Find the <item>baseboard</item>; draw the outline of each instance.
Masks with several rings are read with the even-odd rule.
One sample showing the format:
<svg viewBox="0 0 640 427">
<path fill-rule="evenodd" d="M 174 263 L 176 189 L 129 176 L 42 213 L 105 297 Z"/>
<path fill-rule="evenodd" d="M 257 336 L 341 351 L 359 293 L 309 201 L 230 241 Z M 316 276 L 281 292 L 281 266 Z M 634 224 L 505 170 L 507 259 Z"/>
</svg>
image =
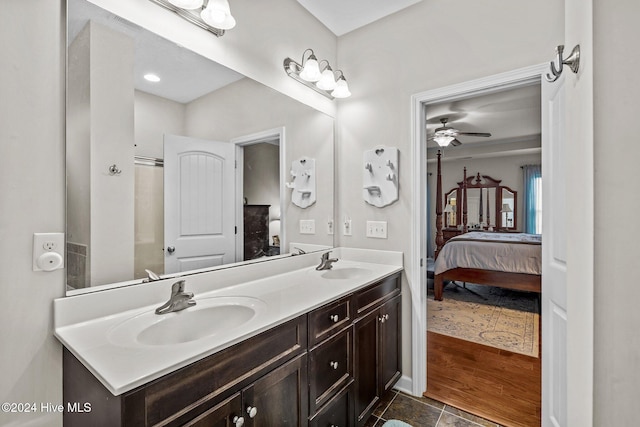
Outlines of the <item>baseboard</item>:
<svg viewBox="0 0 640 427">
<path fill-rule="evenodd" d="M 400 378 L 396 384 L 393 388 L 404 393 L 409 395 L 413 395 L 413 384 L 412 379 L 410 376 L 404 375 L 400 377 Z"/>
</svg>

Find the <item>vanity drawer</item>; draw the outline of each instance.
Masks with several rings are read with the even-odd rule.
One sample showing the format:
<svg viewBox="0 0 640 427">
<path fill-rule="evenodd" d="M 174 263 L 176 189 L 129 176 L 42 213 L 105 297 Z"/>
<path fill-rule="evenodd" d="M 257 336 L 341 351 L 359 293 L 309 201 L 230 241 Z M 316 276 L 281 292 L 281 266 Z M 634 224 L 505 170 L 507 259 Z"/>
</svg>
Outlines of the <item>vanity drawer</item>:
<svg viewBox="0 0 640 427">
<path fill-rule="evenodd" d="M 309 358 L 309 378 L 311 378 L 309 386 L 310 413 L 314 413 L 323 405 L 328 401 L 341 389 L 353 380 L 353 359 L 352 355 L 353 343 L 353 326 L 349 326 L 311 351 Z"/>
<path fill-rule="evenodd" d="M 253 337 L 166 376 L 148 385 L 140 391 L 146 404 L 146 425 L 169 425 L 180 424 L 181 419 L 189 419 L 208 408 L 213 399 L 223 398 L 254 380 L 265 372 L 276 367 L 306 351 L 307 343 L 307 334 L 306 315 L 298 318 Z"/>
<path fill-rule="evenodd" d="M 309 335 L 309 348 L 314 346 L 351 323 L 351 303 L 350 296 L 324 306 L 315 310 L 308 315 Z"/>
<path fill-rule="evenodd" d="M 331 426 L 340 427 L 347 427 L 353 425 L 353 421 L 354 417 L 353 412 L 353 397 L 352 386 L 350 385 L 340 391 L 332 400 L 310 419 L 309 423 L 309 427 L 327 427 Z"/>
<path fill-rule="evenodd" d="M 353 297 L 355 310 L 355 317 L 358 318 L 364 315 L 377 307 L 387 300 L 400 293 L 400 277 L 400 273 L 396 273 L 365 289 L 357 292 Z"/>
</svg>

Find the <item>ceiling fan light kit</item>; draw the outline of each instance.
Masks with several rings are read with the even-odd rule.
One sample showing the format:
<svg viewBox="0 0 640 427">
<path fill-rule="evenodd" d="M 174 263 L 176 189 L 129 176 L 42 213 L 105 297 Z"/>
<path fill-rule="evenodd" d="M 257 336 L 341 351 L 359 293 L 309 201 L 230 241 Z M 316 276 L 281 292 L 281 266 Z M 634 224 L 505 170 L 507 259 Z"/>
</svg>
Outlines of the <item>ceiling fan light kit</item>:
<svg viewBox="0 0 640 427">
<path fill-rule="evenodd" d="M 457 146 L 462 144 L 457 138 L 461 135 L 480 137 L 491 137 L 491 133 L 477 132 L 462 132 L 450 126 L 447 126 L 448 118 L 441 118 L 440 121 L 442 126 L 435 129 L 433 136 L 427 139 L 435 141 L 440 147 L 445 147 L 450 145 Z"/>
<path fill-rule="evenodd" d="M 351 96 L 346 79 L 341 69 L 334 71 L 327 60 L 318 61 L 312 49 L 306 49 L 303 53 L 301 62 L 297 62 L 289 57 L 284 60 L 283 66 L 288 76 L 321 94 L 331 99 L 338 98 L 345 98 Z"/>
</svg>

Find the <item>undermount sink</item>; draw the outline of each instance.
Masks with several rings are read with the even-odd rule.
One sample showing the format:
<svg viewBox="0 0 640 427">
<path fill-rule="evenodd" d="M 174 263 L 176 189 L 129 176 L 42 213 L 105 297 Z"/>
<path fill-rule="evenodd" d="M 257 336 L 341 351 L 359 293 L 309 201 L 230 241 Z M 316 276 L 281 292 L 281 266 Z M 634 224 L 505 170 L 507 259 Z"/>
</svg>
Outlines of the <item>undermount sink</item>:
<svg viewBox="0 0 640 427">
<path fill-rule="evenodd" d="M 228 332 L 246 324 L 266 310 L 266 304 L 260 299 L 248 297 L 214 297 L 196 300 L 196 305 L 181 311 L 158 315 L 152 310 L 123 321 L 112 328 L 108 334 L 110 341 L 115 344 L 129 346 L 161 346 L 187 343 L 209 337 L 224 332 Z"/>
<path fill-rule="evenodd" d="M 363 268 L 357 267 L 334 268 L 323 272 L 320 276 L 326 279 L 352 279 L 361 277 L 372 273 L 371 270 Z"/>
</svg>

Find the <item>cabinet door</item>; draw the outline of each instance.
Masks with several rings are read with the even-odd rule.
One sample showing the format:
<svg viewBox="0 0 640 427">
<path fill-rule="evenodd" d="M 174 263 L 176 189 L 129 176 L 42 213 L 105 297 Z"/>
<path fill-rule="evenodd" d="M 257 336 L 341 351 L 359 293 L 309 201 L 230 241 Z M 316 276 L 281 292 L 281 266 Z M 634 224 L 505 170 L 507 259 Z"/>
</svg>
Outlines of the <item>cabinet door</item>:
<svg viewBox="0 0 640 427">
<path fill-rule="evenodd" d="M 358 320 L 355 324 L 355 340 L 354 362 L 355 394 L 354 392 L 355 403 L 356 425 L 361 427 L 365 423 L 368 417 L 379 400 L 378 353 L 379 355 L 378 346 L 379 310 L 375 310 Z"/>
<path fill-rule="evenodd" d="M 401 305 L 401 296 L 397 296 L 383 305 L 380 311 L 380 346 L 379 355 L 380 361 L 379 365 L 380 373 L 380 393 L 387 390 L 393 386 L 401 376 Z"/>
<path fill-rule="evenodd" d="M 307 357 L 306 353 L 265 375 L 243 391 L 243 409 L 247 427 L 301 427 L 307 425 L 308 408 Z"/>
<path fill-rule="evenodd" d="M 240 391 L 226 400 L 216 405 L 191 421 L 184 424 L 184 427 L 241 427 L 244 423 L 247 417 L 242 414 L 241 396 Z"/>
<path fill-rule="evenodd" d="M 353 336 L 352 327 L 349 327 L 312 350 L 309 354 L 309 371 L 310 379 L 309 383 L 310 409 L 310 413 L 313 414 L 323 405 L 352 380 L 353 376 L 352 362 Z"/>
<path fill-rule="evenodd" d="M 336 427 L 349 427 L 353 426 L 353 420 L 352 389 L 349 385 L 341 391 L 326 404 L 309 422 L 309 427 L 327 427 L 331 426 Z"/>
</svg>

